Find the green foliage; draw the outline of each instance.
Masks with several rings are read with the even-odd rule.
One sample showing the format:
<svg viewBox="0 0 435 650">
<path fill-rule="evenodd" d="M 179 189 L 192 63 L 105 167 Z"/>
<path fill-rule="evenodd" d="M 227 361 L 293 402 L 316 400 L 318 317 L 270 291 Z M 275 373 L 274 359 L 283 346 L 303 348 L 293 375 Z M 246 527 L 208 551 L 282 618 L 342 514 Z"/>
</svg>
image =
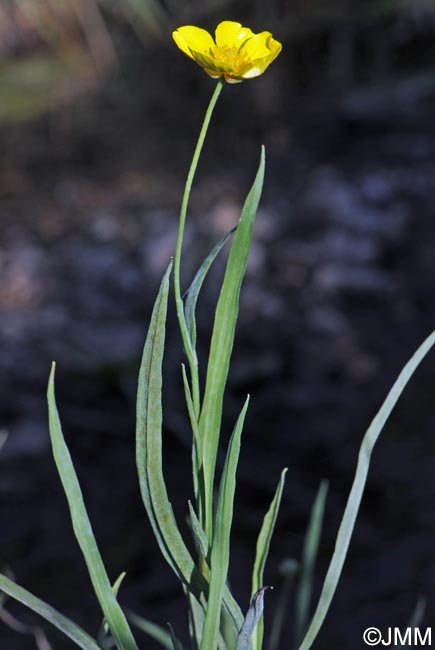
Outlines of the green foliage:
<svg viewBox="0 0 435 650">
<path fill-rule="evenodd" d="M 53 454 L 55 461 L 68 503 L 74 532 L 84 557 L 95 593 L 111 632 L 117 644 L 119 650 L 137 650 L 137 646 L 126 619 L 113 591 L 95 540 L 91 525 L 84 503 L 82 494 L 69 451 L 64 440 L 54 395 L 54 377 L 55 367 L 53 363 L 48 388 L 49 423 Z"/>
<path fill-rule="evenodd" d="M 126 614 L 128 620 L 137 628 L 158 642 L 161 646 L 167 650 L 173 650 L 173 643 L 171 634 L 160 626 L 128 610 Z"/>
<path fill-rule="evenodd" d="M 75 643 L 75 645 L 83 650 L 101 650 L 101 646 L 76 624 L 52 607 L 29 592 L 25 589 L 14 582 L 4 575 L 0 574 L 0 591 L 24 605 L 39 615 L 58 629 L 67 637 Z"/>
<path fill-rule="evenodd" d="M 334 552 L 326 575 L 318 604 L 311 623 L 298 650 L 308 650 L 315 640 L 328 611 L 340 578 L 358 513 L 367 478 L 372 451 L 387 420 L 408 382 L 419 365 L 435 343 L 435 331 L 421 345 L 402 370 L 384 402 L 364 436 L 359 453 L 356 473 L 339 529 Z"/>
<path fill-rule="evenodd" d="M 195 312 L 197 302 L 202 285 L 209 270 L 212 264 L 236 228 L 234 228 L 228 233 L 217 243 L 198 270 L 186 294 L 184 310 L 187 327 L 192 345 L 196 347 L 196 323 Z"/>
<path fill-rule="evenodd" d="M 217 647 L 217 642 L 220 630 L 221 612 L 222 602 L 228 571 L 230 555 L 230 535 L 233 516 L 233 512 L 236 482 L 236 473 L 240 451 L 241 437 L 244 421 L 249 401 L 248 397 L 236 424 L 229 446 L 220 484 L 219 495 L 216 516 L 216 522 L 211 551 L 210 568 L 210 586 L 203 633 L 201 643 L 200 650 L 206 650 Z"/>
<path fill-rule="evenodd" d="M 282 496 L 287 468 L 285 468 L 282 472 L 275 494 L 270 507 L 264 518 L 262 526 L 257 540 L 256 553 L 252 579 L 252 588 L 251 590 L 253 594 L 260 593 L 260 590 L 263 585 L 263 576 L 273 534 L 278 514 Z M 261 616 L 253 633 L 253 650 L 261 650 L 263 642 L 263 620 Z"/>
<path fill-rule="evenodd" d="M 263 186 L 265 162 L 265 153 L 263 146 L 256 178 L 245 202 L 239 224 L 231 248 L 224 279 L 216 310 L 207 369 L 206 385 L 199 423 L 203 454 L 203 467 L 205 498 L 205 530 L 209 539 L 212 539 L 213 489 L 217 453 L 222 415 L 223 399 L 235 334 L 235 330 L 238 313 L 240 289 L 246 268 L 247 260 L 251 244 L 254 221 Z"/>
<path fill-rule="evenodd" d="M 309 608 L 310 606 L 315 563 L 321 535 L 328 485 L 325 480 L 321 484 L 312 509 L 309 523 L 305 537 L 301 561 L 299 582 L 296 597 L 295 630 L 295 634 L 296 646 L 302 640 L 306 627 L 309 616 Z"/>
</svg>

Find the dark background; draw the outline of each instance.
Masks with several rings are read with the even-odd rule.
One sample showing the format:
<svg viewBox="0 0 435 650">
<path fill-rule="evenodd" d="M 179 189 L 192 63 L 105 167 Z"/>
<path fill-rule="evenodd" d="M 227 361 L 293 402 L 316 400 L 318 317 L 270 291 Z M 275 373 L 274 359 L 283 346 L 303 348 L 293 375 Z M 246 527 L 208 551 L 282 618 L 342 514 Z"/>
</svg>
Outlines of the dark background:
<svg viewBox="0 0 435 650">
<path fill-rule="evenodd" d="M 311 1 L 238 2 L 96 3 L 90 0 L 61 3 L 44 1 L 31 13 L 30 4 L 0 3 L 0 311 L 0 424 L 10 435 L 0 457 L 0 565 L 26 587 L 95 634 L 101 619 L 72 530 L 49 444 L 45 392 L 51 360 L 57 360 L 57 397 L 64 429 L 105 563 L 112 579 L 127 571 L 120 601 L 160 624 L 172 621 L 180 638 L 186 638 L 186 611 L 180 586 L 164 564 L 141 504 L 134 464 L 134 418 L 136 381 L 142 346 L 158 285 L 175 245 L 179 204 L 195 140 L 214 82 L 175 48 L 169 33 L 180 24 L 197 24 L 212 30 L 221 19 L 241 20 L 255 31 L 270 29 L 284 50 L 263 77 L 225 89 L 216 110 L 191 198 L 183 272 L 185 285 L 216 240 L 235 224 L 258 163 L 260 144 L 267 145 L 267 173 L 241 305 L 235 350 L 225 406 L 222 450 L 247 392 L 252 394 L 240 464 L 233 537 L 231 582 L 243 608 L 247 608 L 256 536 L 284 465 L 290 469 L 266 578 L 276 589 L 266 597 L 266 626 L 278 601 L 282 558 L 299 559 L 311 505 L 323 477 L 330 485 L 315 586 L 315 599 L 327 567 L 351 483 L 362 436 L 404 363 L 435 325 L 435 125 L 435 6 L 431 0 L 327 3 Z M 405 626 L 420 596 L 428 599 L 424 627 L 434 622 L 435 460 L 434 355 L 418 370 L 379 441 L 343 577 L 315 648 L 363 648 L 362 632 L 367 627 Z M 178 521 L 183 522 L 191 494 L 190 437 L 181 384 L 182 349 L 173 307 L 169 315 L 164 384 L 164 471 Z M 199 353 L 204 370 L 215 304 L 224 267 L 222 256 L 211 272 L 199 306 Z M 16 633 L 0 624 L 0 648 L 25 650 L 36 647 L 33 636 Z M 19 623 L 39 624 L 37 617 L 8 601 L 5 607 Z M 43 623 L 53 648 L 61 650 L 72 645 Z M 291 648 L 292 599 L 283 648 Z M 155 647 L 143 636 L 140 647 Z"/>
</svg>

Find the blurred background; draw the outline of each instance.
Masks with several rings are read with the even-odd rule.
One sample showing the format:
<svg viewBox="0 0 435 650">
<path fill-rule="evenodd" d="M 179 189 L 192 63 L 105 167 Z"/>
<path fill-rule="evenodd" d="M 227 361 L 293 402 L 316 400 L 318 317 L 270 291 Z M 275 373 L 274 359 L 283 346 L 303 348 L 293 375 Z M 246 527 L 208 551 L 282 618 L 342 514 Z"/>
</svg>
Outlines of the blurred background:
<svg viewBox="0 0 435 650">
<path fill-rule="evenodd" d="M 195 138 L 215 83 L 173 45 L 170 31 L 186 23 L 211 29 L 223 19 L 237 20 L 257 31 L 268 30 L 283 43 L 283 52 L 263 77 L 225 89 L 217 107 L 191 199 L 183 272 L 185 285 L 215 241 L 235 224 L 258 162 L 260 143 L 267 147 L 267 176 L 244 290 L 222 433 L 225 442 L 247 392 L 252 395 L 241 458 L 233 538 L 231 583 L 243 607 L 247 608 L 256 536 L 284 465 L 290 470 L 266 579 L 276 590 L 266 596 L 266 627 L 270 622 L 284 578 L 279 568 L 284 557 L 299 559 L 310 508 L 321 479 L 329 478 L 330 488 L 315 585 L 315 598 L 327 567 L 354 472 L 360 440 L 401 367 L 435 324 L 435 2 L 424 0 L 209 0 L 0 0 L 0 427 L 10 435 L 0 455 L 0 563 L 16 580 L 95 634 L 101 619 L 73 533 L 49 446 L 45 394 L 51 360 L 57 360 L 57 394 L 63 425 L 105 562 L 113 579 L 126 570 L 121 601 L 156 622 L 172 621 L 179 636 L 186 639 L 186 612 L 181 590 L 159 553 L 140 500 L 134 464 L 134 411 L 138 365 L 156 290 L 175 245 L 178 209 Z M 364 628 L 406 625 L 419 597 L 427 598 L 426 626 L 434 622 L 435 542 L 435 363 L 433 353 L 414 378 L 379 441 L 341 585 L 315 648 L 361 648 Z M 183 523 L 192 492 L 189 465 L 190 438 L 181 385 L 182 350 L 173 308 L 168 327 L 164 389 L 165 471 L 177 519 Z M 22 650 L 38 647 L 33 628 L 42 622 L 10 601 L 0 613 L 0 647 Z M 223 256 L 210 274 L 199 308 L 199 348 L 203 369 L 224 265 Z M 53 649 L 62 650 L 72 646 L 43 623 Z M 282 648 L 293 647 L 290 615 Z M 141 647 L 156 647 L 142 636 Z"/>
</svg>

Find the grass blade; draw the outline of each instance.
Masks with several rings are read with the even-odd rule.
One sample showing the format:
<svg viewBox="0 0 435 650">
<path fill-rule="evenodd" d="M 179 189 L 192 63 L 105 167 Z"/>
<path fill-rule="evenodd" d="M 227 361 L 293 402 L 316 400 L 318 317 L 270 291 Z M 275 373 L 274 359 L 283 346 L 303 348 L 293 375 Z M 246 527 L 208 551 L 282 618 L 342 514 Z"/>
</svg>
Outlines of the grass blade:
<svg viewBox="0 0 435 650">
<path fill-rule="evenodd" d="M 214 247 L 197 272 L 186 294 L 185 309 L 184 307 L 186 322 L 192 346 L 195 347 L 196 343 L 196 324 L 195 313 L 198 296 L 205 278 L 211 266 L 215 259 L 237 227 L 226 234 Z"/>
<path fill-rule="evenodd" d="M 363 439 L 360 449 L 355 477 L 348 499 L 337 537 L 335 548 L 325 579 L 317 607 L 310 625 L 298 650 L 308 650 L 315 640 L 324 620 L 338 584 L 356 520 L 367 477 L 372 450 L 388 418 L 396 404 L 406 385 L 419 365 L 435 343 L 435 330 L 422 344 L 403 368 L 381 407 L 368 429 Z"/>
<path fill-rule="evenodd" d="M 75 623 L 60 613 L 55 609 L 26 590 L 5 576 L 0 573 L 0 590 L 36 613 L 49 622 L 74 642 L 77 646 L 83 650 L 101 650 L 101 648 L 94 639 Z"/>
<path fill-rule="evenodd" d="M 54 458 L 69 506 L 74 532 L 84 557 L 95 593 L 119 650 L 137 650 L 137 646 L 122 610 L 112 590 L 110 582 L 98 549 L 87 512 L 84 503 L 80 487 L 69 451 L 64 440 L 54 394 L 54 382 L 55 364 L 53 364 L 48 385 L 49 427 Z"/>
<path fill-rule="evenodd" d="M 211 549 L 210 562 L 210 579 L 209 594 L 203 633 L 200 650 L 216 650 L 219 636 L 223 595 L 227 579 L 230 551 L 230 537 L 233 514 L 234 500 L 236 481 L 236 473 L 240 450 L 241 436 L 245 417 L 249 401 L 248 397 L 239 416 L 231 438 L 221 479 L 216 517 L 216 525 Z"/>
<path fill-rule="evenodd" d="M 252 581 L 252 594 L 257 593 L 263 585 L 263 574 L 269 551 L 271 540 L 273 534 L 280 505 L 285 481 L 285 476 L 287 472 L 287 467 L 282 472 L 275 494 L 269 509 L 264 518 L 257 542 Z M 252 646 L 253 650 L 261 650 L 263 641 L 264 627 L 263 619 L 260 618 L 253 632 L 252 641 Z"/>
<path fill-rule="evenodd" d="M 322 481 L 319 489 L 311 512 L 310 519 L 305 538 L 300 569 L 300 574 L 296 600 L 295 631 L 295 646 L 301 642 L 307 625 L 312 589 L 314 570 L 323 522 L 328 485 L 327 481 Z"/>
<path fill-rule="evenodd" d="M 257 591 L 252 598 L 250 607 L 247 614 L 243 625 L 237 639 L 236 650 L 250 650 L 250 643 L 252 635 L 262 615 L 264 607 L 264 593 L 269 587 L 266 586 Z"/>
<path fill-rule="evenodd" d="M 243 208 L 241 218 L 231 248 L 225 275 L 216 310 L 208 363 L 205 392 L 199 424 L 203 446 L 203 462 L 206 509 L 205 531 L 210 541 L 212 538 L 214 476 L 222 414 L 223 397 L 233 345 L 239 304 L 239 296 L 251 243 L 253 226 L 262 190 L 264 176 L 265 158 L 264 148 L 262 148 L 260 162 L 256 177 Z"/>
</svg>

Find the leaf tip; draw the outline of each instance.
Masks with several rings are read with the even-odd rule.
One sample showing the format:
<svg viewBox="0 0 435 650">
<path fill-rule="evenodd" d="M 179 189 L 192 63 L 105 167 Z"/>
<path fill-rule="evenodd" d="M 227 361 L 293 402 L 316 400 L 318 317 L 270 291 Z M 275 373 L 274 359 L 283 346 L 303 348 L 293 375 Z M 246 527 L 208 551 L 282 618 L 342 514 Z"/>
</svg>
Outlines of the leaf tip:
<svg viewBox="0 0 435 650">
<path fill-rule="evenodd" d="M 48 388 L 48 394 L 54 392 L 54 385 L 56 366 L 56 362 L 52 361 L 49 377 Z"/>
</svg>

